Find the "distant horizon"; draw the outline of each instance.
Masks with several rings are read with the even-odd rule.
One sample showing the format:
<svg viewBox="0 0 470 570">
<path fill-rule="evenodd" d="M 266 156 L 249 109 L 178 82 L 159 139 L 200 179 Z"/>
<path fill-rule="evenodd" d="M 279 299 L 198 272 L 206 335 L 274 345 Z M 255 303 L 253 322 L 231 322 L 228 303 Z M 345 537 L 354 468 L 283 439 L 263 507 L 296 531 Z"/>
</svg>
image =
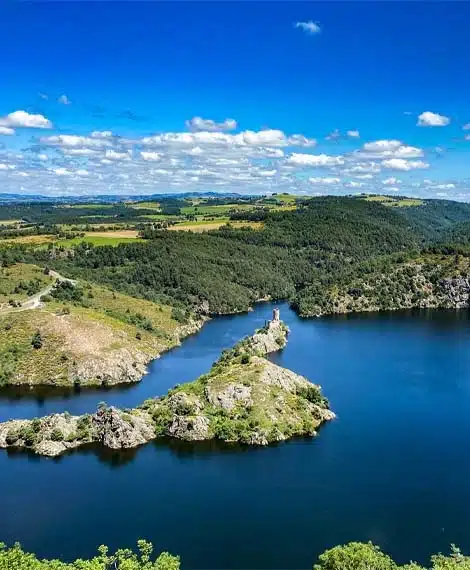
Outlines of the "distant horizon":
<svg viewBox="0 0 470 570">
<path fill-rule="evenodd" d="M 470 18 L 470 3 L 454 2 L 272 2 L 211 3 L 197 2 L 170 2 L 2 3 L 0 17 L 4 25 L 0 39 L 0 53 L 4 54 L 1 77 L 6 87 L 0 93 L 0 188 L 3 193 L 57 197 L 203 192 L 233 192 L 249 195 L 286 192 L 308 196 L 370 193 L 470 201 L 470 77 L 465 71 L 470 55 L 466 26 Z"/>
</svg>

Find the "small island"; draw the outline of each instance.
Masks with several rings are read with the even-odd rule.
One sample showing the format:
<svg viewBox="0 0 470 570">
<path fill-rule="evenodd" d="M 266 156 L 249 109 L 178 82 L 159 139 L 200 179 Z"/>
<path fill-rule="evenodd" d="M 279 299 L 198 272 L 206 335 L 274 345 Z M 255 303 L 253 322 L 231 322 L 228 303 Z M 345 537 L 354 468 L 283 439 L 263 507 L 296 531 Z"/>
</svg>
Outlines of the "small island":
<svg viewBox="0 0 470 570">
<path fill-rule="evenodd" d="M 111 449 L 123 449 L 136 447 L 157 438 L 166 437 L 189 441 L 215 440 L 253 445 L 266 445 L 302 435 L 314 436 L 321 424 L 335 417 L 319 386 L 313 384 L 303 377 L 268 360 L 266 356 L 283 348 L 287 344 L 288 328 L 280 319 L 279 311 L 275 308 L 272 320 L 267 322 L 264 327 L 235 345 L 232 349 L 224 351 L 208 373 L 191 382 L 177 386 L 162 397 L 147 400 L 136 409 L 121 410 L 103 405 L 92 415 L 73 416 L 67 413 L 56 414 L 31 420 L 13 420 L 0 424 L 0 448 L 17 448 L 48 456 L 57 456 L 75 448 L 91 444 L 100 444 Z"/>
</svg>

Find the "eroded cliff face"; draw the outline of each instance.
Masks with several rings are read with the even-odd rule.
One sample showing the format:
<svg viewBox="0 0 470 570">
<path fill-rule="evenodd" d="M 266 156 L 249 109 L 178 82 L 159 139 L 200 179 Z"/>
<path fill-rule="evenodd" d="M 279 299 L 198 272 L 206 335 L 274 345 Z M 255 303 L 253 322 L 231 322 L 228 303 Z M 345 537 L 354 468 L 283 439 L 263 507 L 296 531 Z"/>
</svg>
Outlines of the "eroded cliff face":
<svg viewBox="0 0 470 570">
<path fill-rule="evenodd" d="M 56 456 L 75 448 L 92 443 L 97 443 L 112 449 L 122 449 L 136 447 L 161 436 L 191 441 L 214 439 L 251 445 L 265 445 L 299 435 L 315 435 L 320 424 L 335 418 L 319 388 L 300 375 L 269 362 L 264 356 L 286 345 L 288 329 L 277 317 L 252 336 L 244 339 L 232 349 L 222 354 L 209 373 L 190 383 L 175 387 L 165 397 L 148 400 L 138 408 L 124 412 L 112 407 L 101 407 L 94 415 L 72 416 L 68 414 L 57 414 L 34 420 L 15 420 L 0 424 L 0 448 L 12 447 L 29 449 L 41 455 Z"/>
</svg>

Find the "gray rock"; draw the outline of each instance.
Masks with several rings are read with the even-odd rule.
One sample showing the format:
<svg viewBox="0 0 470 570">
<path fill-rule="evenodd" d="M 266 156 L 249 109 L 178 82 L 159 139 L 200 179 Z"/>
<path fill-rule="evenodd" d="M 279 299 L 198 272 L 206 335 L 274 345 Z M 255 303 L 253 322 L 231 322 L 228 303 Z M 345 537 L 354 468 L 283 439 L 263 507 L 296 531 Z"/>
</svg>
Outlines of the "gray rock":
<svg viewBox="0 0 470 570">
<path fill-rule="evenodd" d="M 210 438 L 209 425 L 209 420 L 204 416 L 200 415 L 198 416 L 175 416 L 168 430 L 168 435 L 180 439 L 190 441 L 202 441 Z"/>
<path fill-rule="evenodd" d="M 212 405 L 224 408 L 224 409 L 229 411 L 233 409 L 237 404 L 241 404 L 246 407 L 251 406 L 253 403 L 251 396 L 252 390 L 251 386 L 247 386 L 240 384 L 236 384 L 234 383 L 224 387 L 223 389 L 218 391 L 209 386 L 206 389 L 206 396 L 208 400 Z"/>
<path fill-rule="evenodd" d="M 93 434 L 93 439 L 112 449 L 132 448 L 143 444 L 153 439 L 155 435 L 151 420 L 149 416 L 142 412 L 139 415 L 135 414 L 126 414 L 113 407 L 108 408 L 101 408 L 91 417 L 91 421 Z"/>
</svg>

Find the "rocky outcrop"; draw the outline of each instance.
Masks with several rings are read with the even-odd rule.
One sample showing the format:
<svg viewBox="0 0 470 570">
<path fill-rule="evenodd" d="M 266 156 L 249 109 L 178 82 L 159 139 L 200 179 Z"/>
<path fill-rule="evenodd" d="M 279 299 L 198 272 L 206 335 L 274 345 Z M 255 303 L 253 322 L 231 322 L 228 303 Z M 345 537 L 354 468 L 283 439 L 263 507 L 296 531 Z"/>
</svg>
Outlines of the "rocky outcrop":
<svg viewBox="0 0 470 570">
<path fill-rule="evenodd" d="M 468 308 L 470 304 L 470 277 L 456 277 L 454 278 L 445 278 L 440 281 L 439 284 L 441 290 L 441 294 L 444 298 L 442 300 L 446 307 L 451 308 Z"/>
<path fill-rule="evenodd" d="M 287 327 L 279 318 L 279 314 L 275 308 L 274 313 L 274 318 L 266 324 L 263 328 L 259 330 L 250 338 L 251 348 L 253 352 L 261 355 L 265 355 L 277 351 L 282 348 L 287 344 L 287 336 L 289 331 Z"/>
<path fill-rule="evenodd" d="M 113 407 L 103 407 L 96 412 L 91 418 L 91 425 L 92 439 L 102 444 L 103 446 L 114 449 L 123 449 L 137 447 L 149 441 L 155 437 L 155 431 L 150 416 L 144 412 L 138 410 L 134 410 L 130 413 L 125 413 Z"/>
<path fill-rule="evenodd" d="M 0 424 L 0 448 L 25 448 L 42 455 L 56 456 L 80 446 L 93 443 L 112 449 L 134 448 L 160 436 L 190 441 L 214 439 L 251 445 L 265 445 L 299 435 L 314 435 L 321 424 L 334 418 L 320 388 L 297 374 L 274 364 L 262 356 L 284 346 L 287 341 L 287 328 L 277 317 L 262 329 L 239 343 L 231 350 L 225 352 L 208 373 L 193 382 L 176 387 L 165 397 L 147 400 L 140 408 L 124 411 L 102 405 L 94 415 L 76 416 L 57 414 L 34 420 L 15 420 Z"/>
<path fill-rule="evenodd" d="M 108 448 L 117 449 L 133 448 L 148 442 L 156 436 L 152 420 L 146 413 L 140 410 L 132 410 L 129 414 L 112 407 L 101 407 L 94 415 L 74 416 L 66 413 L 56 414 L 39 419 L 29 420 L 15 420 L 0 424 L 0 448 L 14 447 L 19 448 L 27 448 L 41 455 L 56 456 L 77 447 L 92 443 L 99 443 Z"/>
</svg>

